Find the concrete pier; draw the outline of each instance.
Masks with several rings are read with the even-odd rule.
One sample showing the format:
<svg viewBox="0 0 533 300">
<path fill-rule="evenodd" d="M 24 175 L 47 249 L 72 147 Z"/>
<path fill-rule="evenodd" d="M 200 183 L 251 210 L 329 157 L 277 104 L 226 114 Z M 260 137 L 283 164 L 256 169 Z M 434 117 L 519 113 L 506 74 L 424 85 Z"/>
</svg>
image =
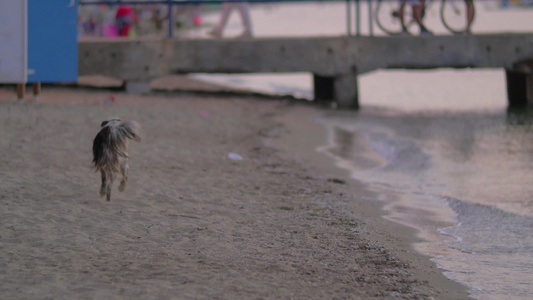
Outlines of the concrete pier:
<svg viewBox="0 0 533 300">
<path fill-rule="evenodd" d="M 155 78 L 171 74 L 200 73 L 245 73 L 308 72 L 314 75 L 315 100 L 336 101 L 340 108 L 359 108 L 357 76 L 378 69 L 484 68 L 504 68 L 507 72 L 509 103 L 513 105 L 532 105 L 533 84 L 531 73 L 533 57 L 533 34 L 495 34 L 462 36 L 402 37 L 347 37 L 279 38 L 236 40 L 193 39 L 189 40 L 145 39 L 86 40 L 79 43 L 79 75 L 106 75 L 125 80 L 128 91 L 147 93 L 148 82 Z"/>
<path fill-rule="evenodd" d="M 517 64 L 514 68 L 506 70 L 506 79 L 508 99 L 510 100 L 509 105 L 513 107 L 520 107 L 529 106 L 533 107 L 533 61 L 531 62 Z"/>
</svg>

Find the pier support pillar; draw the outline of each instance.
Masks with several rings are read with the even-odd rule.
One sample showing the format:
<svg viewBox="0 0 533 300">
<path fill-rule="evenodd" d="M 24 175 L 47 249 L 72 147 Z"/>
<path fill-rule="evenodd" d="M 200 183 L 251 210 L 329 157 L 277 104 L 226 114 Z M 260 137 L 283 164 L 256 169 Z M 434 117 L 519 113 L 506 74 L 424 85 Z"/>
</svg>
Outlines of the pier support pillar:
<svg viewBox="0 0 533 300">
<path fill-rule="evenodd" d="M 333 101 L 338 104 L 338 108 L 345 109 L 359 109 L 358 88 L 357 76 L 353 74 L 345 74 L 334 76 L 324 76 L 313 74 L 314 88 L 314 100 L 319 102 L 322 101 Z"/>
<path fill-rule="evenodd" d="M 325 101 L 334 101 L 334 77 L 321 76 L 313 73 L 314 100 L 318 102 Z"/>
<path fill-rule="evenodd" d="M 517 71 L 515 70 L 506 70 L 506 78 L 508 101 L 510 107 L 520 107 L 533 106 L 533 76 L 532 72 L 524 72 L 524 70 Z"/>
<path fill-rule="evenodd" d="M 125 84 L 125 89 L 127 93 L 136 94 L 146 94 L 150 93 L 151 89 L 150 86 L 150 82 L 151 81 L 148 80 L 144 81 L 126 81 Z"/>
</svg>

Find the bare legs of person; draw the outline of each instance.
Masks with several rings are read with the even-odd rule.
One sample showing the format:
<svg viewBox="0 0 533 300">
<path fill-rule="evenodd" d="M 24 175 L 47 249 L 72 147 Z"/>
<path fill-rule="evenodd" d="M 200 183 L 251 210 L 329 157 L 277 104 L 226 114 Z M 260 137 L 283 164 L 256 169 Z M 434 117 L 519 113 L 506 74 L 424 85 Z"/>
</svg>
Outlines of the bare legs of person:
<svg viewBox="0 0 533 300">
<path fill-rule="evenodd" d="M 402 35 L 410 35 L 405 24 L 405 19 L 404 15 L 405 11 L 406 2 L 402 1 L 401 0 L 400 5 L 398 11 L 398 18 L 402 27 Z"/>
<path fill-rule="evenodd" d="M 420 28 L 420 35 L 432 35 L 432 33 L 427 29 L 423 23 L 423 14 L 425 7 L 425 0 L 400 0 L 400 5 L 398 11 L 398 17 L 400 21 L 402 28 L 402 35 L 411 35 L 409 32 L 405 23 L 405 7 L 408 2 L 411 5 L 413 18 Z"/>
<path fill-rule="evenodd" d="M 19 102 L 23 102 L 24 101 L 26 85 L 25 83 L 20 83 L 22 84 L 17 84 L 17 95 Z M 35 82 L 37 83 L 33 83 L 32 89 L 35 103 L 36 102 L 38 102 L 38 97 L 41 91 L 41 83 L 39 82 Z"/>
<path fill-rule="evenodd" d="M 467 26 L 466 30 L 466 34 L 471 34 L 471 26 L 474 20 L 475 14 L 475 10 L 473 0 L 465 0 L 466 8 Z"/>
<path fill-rule="evenodd" d="M 222 5 L 221 17 L 218 23 L 215 28 L 208 33 L 212 36 L 217 38 L 221 38 L 223 34 L 224 29 L 229 18 L 230 14 L 233 9 L 238 9 L 239 11 L 244 29 L 243 33 L 238 37 L 243 38 L 249 38 L 253 35 L 250 15 L 249 12 L 249 6 L 247 2 L 224 2 Z"/>
<path fill-rule="evenodd" d="M 427 29 L 423 23 L 423 14 L 425 7 L 425 2 L 426 1 L 422 0 L 417 3 L 419 4 L 414 4 L 412 5 L 412 9 L 413 17 L 416 23 L 419 25 L 420 29 L 420 35 L 423 36 L 433 36 L 432 32 Z"/>
</svg>

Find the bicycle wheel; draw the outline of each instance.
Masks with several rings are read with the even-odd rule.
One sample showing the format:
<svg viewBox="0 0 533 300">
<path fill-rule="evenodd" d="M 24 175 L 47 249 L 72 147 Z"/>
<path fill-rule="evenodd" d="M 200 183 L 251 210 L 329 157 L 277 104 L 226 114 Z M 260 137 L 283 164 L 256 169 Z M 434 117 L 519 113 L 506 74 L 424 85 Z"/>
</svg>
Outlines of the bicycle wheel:
<svg viewBox="0 0 533 300">
<path fill-rule="evenodd" d="M 398 16 L 399 5 L 398 1 L 384 0 L 378 0 L 377 5 L 375 11 L 375 17 L 376 23 L 381 30 L 386 33 L 390 35 L 398 35 L 402 33 L 402 28 L 400 20 Z M 404 10 L 404 19 L 407 25 L 412 19 L 410 9 L 407 4 Z"/>
<path fill-rule="evenodd" d="M 441 20 L 444 26 L 451 32 L 455 34 L 460 34 L 465 33 L 468 29 L 466 0 L 442 0 L 441 8 L 440 13 Z"/>
</svg>

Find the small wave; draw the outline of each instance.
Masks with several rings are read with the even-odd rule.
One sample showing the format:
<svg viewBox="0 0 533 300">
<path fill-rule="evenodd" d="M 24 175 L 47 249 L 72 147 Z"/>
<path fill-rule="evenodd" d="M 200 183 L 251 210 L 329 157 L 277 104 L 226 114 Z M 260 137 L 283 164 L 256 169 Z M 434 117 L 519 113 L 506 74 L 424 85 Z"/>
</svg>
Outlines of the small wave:
<svg viewBox="0 0 533 300">
<path fill-rule="evenodd" d="M 440 230 L 444 234 L 458 238 L 457 242 L 450 245 L 458 248 L 458 250 L 479 253 L 529 253 L 533 252 L 533 239 L 531 235 L 533 227 L 533 217 L 519 215 L 506 212 L 494 207 L 480 204 L 474 204 L 447 196 L 447 200 L 450 206 L 457 214 L 457 222 L 462 226 L 454 226 Z"/>
<path fill-rule="evenodd" d="M 372 149 L 385 158 L 387 162 L 382 168 L 386 170 L 405 172 L 416 172 L 424 170 L 428 168 L 430 159 L 428 155 L 424 153 L 423 149 L 413 140 L 406 138 L 389 136 L 385 133 L 367 132 Z"/>
</svg>

